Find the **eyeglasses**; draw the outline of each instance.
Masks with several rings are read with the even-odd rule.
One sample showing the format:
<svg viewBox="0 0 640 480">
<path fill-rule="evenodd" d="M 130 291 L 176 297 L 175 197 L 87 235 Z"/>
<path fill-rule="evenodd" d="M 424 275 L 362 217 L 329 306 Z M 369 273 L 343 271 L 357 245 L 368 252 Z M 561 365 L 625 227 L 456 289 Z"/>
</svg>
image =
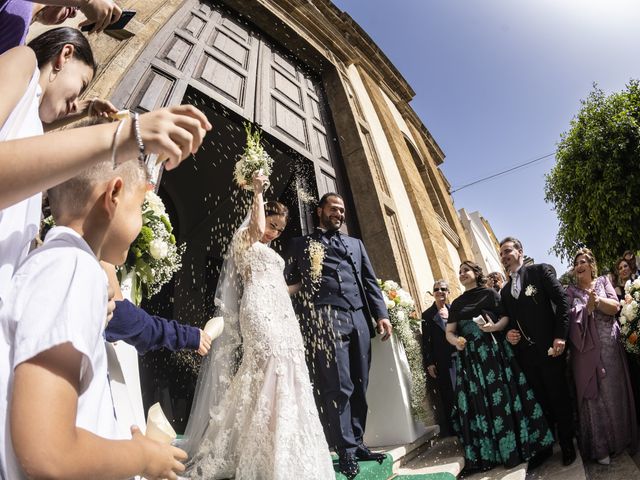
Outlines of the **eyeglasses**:
<svg viewBox="0 0 640 480">
<path fill-rule="evenodd" d="M 448 290 L 448 288 L 434 288 L 434 293 L 437 292 L 447 292 Z"/>
</svg>

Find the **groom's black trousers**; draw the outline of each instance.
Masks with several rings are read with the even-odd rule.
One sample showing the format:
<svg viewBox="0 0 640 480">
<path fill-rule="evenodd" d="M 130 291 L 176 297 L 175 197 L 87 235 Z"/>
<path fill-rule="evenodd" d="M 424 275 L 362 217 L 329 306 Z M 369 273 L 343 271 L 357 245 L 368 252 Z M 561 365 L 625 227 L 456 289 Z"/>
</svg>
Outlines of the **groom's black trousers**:
<svg viewBox="0 0 640 480">
<path fill-rule="evenodd" d="M 367 413 L 366 391 L 368 384 L 371 355 L 371 336 L 367 321 L 362 309 L 348 310 L 337 308 L 333 306 L 324 306 L 315 310 L 318 316 L 314 335 L 318 337 L 314 339 L 308 339 L 307 347 L 310 374 L 317 406 L 328 444 L 339 453 L 355 451 L 356 447 L 362 443 Z"/>
</svg>

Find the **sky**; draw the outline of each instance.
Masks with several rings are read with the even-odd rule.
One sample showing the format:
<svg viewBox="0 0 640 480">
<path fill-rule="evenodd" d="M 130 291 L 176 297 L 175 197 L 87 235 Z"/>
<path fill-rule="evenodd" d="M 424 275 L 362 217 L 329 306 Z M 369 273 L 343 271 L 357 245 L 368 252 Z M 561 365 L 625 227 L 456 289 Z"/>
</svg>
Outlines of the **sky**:
<svg viewBox="0 0 640 480">
<path fill-rule="evenodd" d="M 570 123 L 595 83 L 607 93 L 623 90 L 630 78 L 640 79 L 640 1 L 630 0 L 333 0 L 335 5 L 346 12 L 365 30 L 402 74 L 416 93 L 411 105 L 447 156 L 440 167 L 454 189 L 465 184 L 554 152 L 561 134 L 569 129 Z M 490 223 L 497 237 L 516 236 L 523 242 L 525 253 L 536 261 L 553 264 L 559 274 L 567 269 L 567 264 L 549 252 L 554 243 L 559 223 L 551 206 L 544 201 L 545 175 L 554 167 L 554 155 L 512 173 L 452 193 L 456 208 L 480 212 Z"/>
</svg>

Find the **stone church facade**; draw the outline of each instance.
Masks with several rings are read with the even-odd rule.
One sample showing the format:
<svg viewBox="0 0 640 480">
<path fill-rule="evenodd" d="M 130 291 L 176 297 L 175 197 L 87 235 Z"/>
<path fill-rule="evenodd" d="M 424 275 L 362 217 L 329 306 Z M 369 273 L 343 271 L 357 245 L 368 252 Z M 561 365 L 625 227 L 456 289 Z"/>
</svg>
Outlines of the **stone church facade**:
<svg viewBox="0 0 640 480">
<path fill-rule="evenodd" d="M 348 223 L 349 230 L 363 239 L 379 277 L 396 279 L 411 292 L 423 308 L 431 301 L 424 298 L 434 279 L 445 278 L 458 290 L 457 271 L 460 260 L 473 257 L 449 193 L 449 185 L 438 167 L 444 161 L 444 153 L 409 104 L 415 93 L 370 37 L 345 13 L 326 0 L 228 0 L 217 2 L 194 0 L 122 0 L 121 7 L 138 10 L 129 28 L 134 35 L 123 41 L 102 35 L 92 39 L 101 67 L 89 95 L 110 98 L 119 107 L 146 110 L 189 101 L 185 94 L 198 92 L 198 98 L 219 104 L 239 118 L 260 124 L 266 134 L 307 162 L 312 170 L 318 195 L 334 189 L 349 197 L 350 215 L 358 221 Z"/>
<path fill-rule="evenodd" d="M 336 190 L 345 197 L 347 208 L 347 230 L 364 241 L 379 278 L 398 280 L 413 296 L 422 310 L 433 300 L 425 295 L 437 278 L 449 280 L 454 296 L 461 292 L 456 273 L 461 260 L 474 258 L 450 195 L 448 182 L 440 170 L 445 155 L 409 103 L 415 94 L 403 77 L 361 27 L 327 0 L 120 0 L 118 5 L 138 12 L 128 27 L 130 38 L 117 39 L 102 34 L 91 39 L 101 68 L 87 95 L 111 99 L 115 106 L 143 111 L 183 103 L 194 103 L 208 115 L 214 128 L 195 160 L 185 162 L 179 169 L 162 174 L 158 189 L 171 214 L 178 240 L 188 243 L 182 270 L 175 282 L 161 294 L 170 299 L 161 314 L 199 325 L 209 315 L 217 274 L 227 236 L 240 217 L 232 180 L 233 165 L 244 144 L 244 121 L 262 126 L 266 148 L 276 161 L 269 198 L 276 197 L 290 206 L 292 213 L 288 236 L 303 234 L 313 229 L 313 207 L 302 198 Z"/>
</svg>

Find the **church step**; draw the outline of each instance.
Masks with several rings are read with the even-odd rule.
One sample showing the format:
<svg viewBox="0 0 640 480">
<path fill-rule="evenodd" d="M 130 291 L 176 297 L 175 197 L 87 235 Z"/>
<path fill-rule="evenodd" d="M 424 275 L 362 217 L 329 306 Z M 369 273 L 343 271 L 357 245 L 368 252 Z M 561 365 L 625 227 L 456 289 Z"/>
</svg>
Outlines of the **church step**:
<svg viewBox="0 0 640 480">
<path fill-rule="evenodd" d="M 401 466 L 410 461 L 415 457 L 424 451 L 430 448 L 434 436 L 438 434 L 439 430 L 438 426 L 427 427 L 427 432 L 413 442 L 403 445 L 398 445 L 371 449 L 377 452 L 387 453 L 387 457 L 381 465 L 376 462 L 359 462 L 360 472 L 353 480 L 386 480 L 392 478 Z M 336 480 L 342 480 L 347 478 L 338 471 L 337 456 L 334 452 L 332 456 L 334 460 L 334 469 L 336 472 Z M 429 480 L 449 480 L 435 478 Z"/>
<path fill-rule="evenodd" d="M 525 480 L 527 475 L 527 463 L 523 463 L 510 469 L 507 469 L 503 467 L 497 467 L 486 472 L 479 472 L 461 476 L 460 478 L 466 480 Z M 544 477 L 548 479 L 552 477 Z"/>
<path fill-rule="evenodd" d="M 436 440 L 430 448 L 417 455 L 417 456 L 397 470 L 398 475 L 397 479 L 405 475 L 436 474 L 448 474 L 453 478 L 458 477 L 465 464 L 464 459 L 463 452 L 456 437 L 452 436 Z"/>
<path fill-rule="evenodd" d="M 545 480 L 549 479 L 556 480 L 585 480 L 590 477 L 585 474 L 585 469 L 580 452 L 574 442 L 576 449 L 576 459 L 570 466 L 563 466 L 562 463 L 561 453 L 559 445 L 556 443 L 553 449 L 553 456 L 540 466 L 533 471 L 527 473 L 526 480 Z M 617 477 L 608 477 L 612 479 Z"/>
<path fill-rule="evenodd" d="M 611 479 L 622 480 L 636 480 L 640 479 L 640 469 L 635 461 L 628 453 L 625 452 L 611 459 L 610 465 L 601 465 L 596 462 L 590 461 L 585 464 L 586 475 L 589 480 L 607 480 Z"/>
</svg>

